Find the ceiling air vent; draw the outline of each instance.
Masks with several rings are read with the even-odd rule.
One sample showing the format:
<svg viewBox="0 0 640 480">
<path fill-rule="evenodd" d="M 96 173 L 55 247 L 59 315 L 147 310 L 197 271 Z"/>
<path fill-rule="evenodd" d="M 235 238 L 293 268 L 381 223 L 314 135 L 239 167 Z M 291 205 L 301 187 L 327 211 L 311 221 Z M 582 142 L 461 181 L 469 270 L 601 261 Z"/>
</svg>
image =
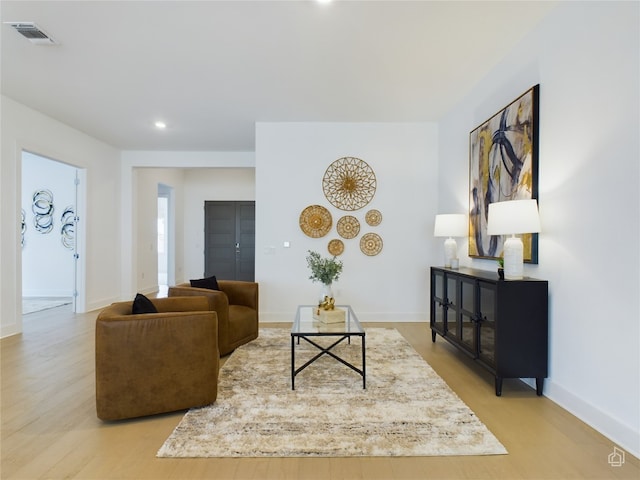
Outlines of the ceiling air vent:
<svg viewBox="0 0 640 480">
<path fill-rule="evenodd" d="M 12 27 L 31 42 L 40 45 L 57 45 L 57 42 L 53 39 L 33 22 L 4 22 Z"/>
</svg>

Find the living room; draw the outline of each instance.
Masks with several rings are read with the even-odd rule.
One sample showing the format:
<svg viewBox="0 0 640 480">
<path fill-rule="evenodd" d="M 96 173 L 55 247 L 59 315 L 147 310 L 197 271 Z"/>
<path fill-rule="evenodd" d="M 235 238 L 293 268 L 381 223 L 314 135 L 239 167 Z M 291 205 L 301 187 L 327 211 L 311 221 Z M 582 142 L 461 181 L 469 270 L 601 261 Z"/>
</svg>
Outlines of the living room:
<svg viewBox="0 0 640 480">
<path fill-rule="evenodd" d="M 304 259 L 307 249 L 325 251 L 326 241 L 306 238 L 298 226 L 298 216 L 306 205 L 325 203 L 320 182 L 329 163 L 348 154 L 364 159 L 375 171 L 379 186 L 372 207 L 381 211 L 384 219 L 378 230 L 385 242 L 381 254 L 370 259 L 353 247 L 344 253 L 345 272 L 337 287 L 336 296 L 360 308 L 364 322 L 428 322 L 429 265 L 442 265 L 442 239 L 433 237 L 433 220 L 437 213 L 463 213 L 468 210 L 469 162 L 469 131 L 534 85 L 540 84 L 540 136 L 539 203 L 542 226 L 538 265 L 525 265 L 525 275 L 549 280 L 549 374 L 543 394 L 635 456 L 640 453 L 640 376 L 638 308 L 639 225 L 638 160 L 640 156 L 639 119 L 638 3 L 632 2 L 568 2 L 553 6 L 541 22 L 502 58 L 437 121 L 287 122 L 256 121 L 254 151 L 143 151 L 118 148 L 83 133 L 79 126 L 68 126 L 8 96 L 2 96 L 2 128 L 1 215 L 3 225 L 19 225 L 20 152 L 26 150 L 66 162 L 86 171 L 86 243 L 84 259 L 86 312 L 153 288 L 153 255 L 148 244 L 153 232 L 138 205 L 151 200 L 139 196 L 161 181 L 172 185 L 182 199 L 175 207 L 187 217 L 178 243 L 185 254 L 176 258 L 176 280 L 200 277 L 201 252 L 193 236 L 199 226 L 187 194 L 192 183 L 200 186 L 196 169 L 207 169 L 206 180 L 216 179 L 227 188 L 213 188 L 209 200 L 227 200 L 232 193 L 228 180 L 236 183 L 244 198 L 256 201 L 256 281 L 260 282 L 261 322 L 289 322 L 299 298 L 315 295 L 318 287 L 309 281 Z M 19 234 L 5 227 L 0 234 L 1 336 L 8 337 L 23 331 L 19 305 L 21 278 Z M 469 258 L 466 239 L 458 239 L 461 265 L 487 270 L 495 269 L 495 261 Z"/>
</svg>

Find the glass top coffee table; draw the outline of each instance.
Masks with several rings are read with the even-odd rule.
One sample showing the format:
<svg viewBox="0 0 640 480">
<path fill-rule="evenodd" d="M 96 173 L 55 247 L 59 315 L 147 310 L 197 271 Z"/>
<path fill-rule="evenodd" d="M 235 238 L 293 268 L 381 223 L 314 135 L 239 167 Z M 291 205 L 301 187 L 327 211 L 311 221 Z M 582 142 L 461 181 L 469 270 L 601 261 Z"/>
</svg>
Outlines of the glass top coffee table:
<svg viewBox="0 0 640 480">
<path fill-rule="evenodd" d="M 366 386 L 365 339 L 366 332 L 358 320 L 350 305 L 336 305 L 336 307 L 345 310 L 345 321 L 338 323 L 323 323 L 313 317 L 313 309 L 318 308 L 310 305 L 300 305 L 297 309 L 296 316 L 291 331 L 291 381 L 292 389 L 295 389 L 295 376 L 324 355 L 328 355 L 361 375 L 363 380 L 363 390 Z M 343 359 L 331 351 L 336 346 L 346 340 L 350 345 L 352 337 L 361 337 L 361 369 Z M 301 366 L 296 369 L 295 356 L 296 345 L 300 343 L 301 338 L 321 351 Z M 314 341 L 312 337 L 338 337 L 328 348 L 320 345 Z"/>
</svg>

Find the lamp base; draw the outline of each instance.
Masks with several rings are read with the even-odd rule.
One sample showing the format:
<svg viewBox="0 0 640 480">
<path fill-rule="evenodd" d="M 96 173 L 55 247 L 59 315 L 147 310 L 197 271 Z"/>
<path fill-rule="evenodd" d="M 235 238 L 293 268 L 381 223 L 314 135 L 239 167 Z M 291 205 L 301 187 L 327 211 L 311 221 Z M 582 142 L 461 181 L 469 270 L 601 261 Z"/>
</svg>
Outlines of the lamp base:
<svg viewBox="0 0 640 480">
<path fill-rule="evenodd" d="M 503 248 L 504 266 L 504 274 L 505 280 L 519 280 L 523 278 L 523 243 L 519 237 L 511 236 L 505 240 Z"/>
<path fill-rule="evenodd" d="M 450 237 L 445 240 L 444 245 L 444 259 L 445 261 L 444 266 L 448 268 L 452 268 L 452 260 L 457 258 L 457 244 L 455 238 Z"/>
</svg>

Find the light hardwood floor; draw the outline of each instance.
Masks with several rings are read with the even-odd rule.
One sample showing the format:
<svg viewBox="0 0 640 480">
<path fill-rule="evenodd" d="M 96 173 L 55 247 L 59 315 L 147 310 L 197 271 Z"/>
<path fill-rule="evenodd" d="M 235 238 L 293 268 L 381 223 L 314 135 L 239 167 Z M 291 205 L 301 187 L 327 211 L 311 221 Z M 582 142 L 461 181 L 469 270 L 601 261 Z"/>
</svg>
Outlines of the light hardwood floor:
<svg viewBox="0 0 640 480">
<path fill-rule="evenodd" d="M 97 312 L 76 315 L 67 306 L 24 316 L 24 334 L 0 341 L 2 382 L 1 479 L 16 479 L 313 479 L 527 479 L 640 478 L 640 462 L 627 453 L 624 467 L 611 467 L 606 460 L 615 447 L 613 443 L 544 397 L 537 397 L 529 387 L 517 380 L 505 381 L 502 397 L 495 397 L 492 378 L 441 339 L 432 344 L 428 324 L 372 324 L 368 326 L 392 326 L 397 328 L 469 406 L 507 448 L 510 454 L 498 456 L 438 457 L 219 459 L 158 459 L 154 455 L 183 416 L 183 412 L 114 423 L 103 423 L 96 417 L 94 389 L 94 323 Z M 262 327 L 287 327 L 291 324 L 267 324 Z"/>
</svg>

